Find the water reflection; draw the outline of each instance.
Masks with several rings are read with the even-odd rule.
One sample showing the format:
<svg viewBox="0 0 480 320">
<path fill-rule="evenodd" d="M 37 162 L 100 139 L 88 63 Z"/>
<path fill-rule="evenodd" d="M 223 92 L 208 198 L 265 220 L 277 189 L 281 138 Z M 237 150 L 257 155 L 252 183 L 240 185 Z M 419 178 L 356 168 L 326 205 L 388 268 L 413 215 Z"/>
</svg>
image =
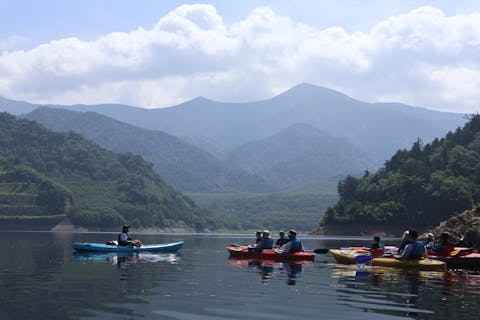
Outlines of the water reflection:
<svg viewBox="0 0 480 320">
<path fill-rule="evenodd" d="M 182 259 L 181 254 L 177 253 L 152 253 L 118 252 L 110 252 L 106 253 L 100 252 L 74 252 L 72 256 L 74 261 L 79 262 L 85 263 L 98 262 L 106 262 L 110 263 L 114 265 L 126 264 L 147 263 L 167 263 L 174 264 L 180 262 Z"/>
<path fill-rule="evenodd" d="M 313 264 L 313 261 L 308 261 L 280 262 L 262 259 L 242 259 L 231 257 L 229 257 L 228 262 L 231 265 L 238 266 L 242 266 L 246 268 L 256 268 L 260 275 L 260 279 L 263 284 L 268 284 L 271 280 L 273 275 L 278 275 L 282 278 L 286 278 L 286 285 L 296 285 L 298 279 L 301 275 L 303 268 L 303 264 Z"/>
<path fill-rule="evenodd" d="M 331 269 L 332 277 L 338 278 L 338 284 L 337 291 L 345 295 L 340 295 L 342 303 L 369 312 L 373 311 L 397 316 L 416 317 L 420 315 L 433 314 L 433 305 L 425 302 L 423 295 L 427 293 L 428 297 L 437 296 L 442 294 L 442 289 L 449 285 L 456 275 L 442 272 L 402 270 L 387 268 L 362 268 L 358 269 L 349 267 L 334 267 Z"/>
</svg>

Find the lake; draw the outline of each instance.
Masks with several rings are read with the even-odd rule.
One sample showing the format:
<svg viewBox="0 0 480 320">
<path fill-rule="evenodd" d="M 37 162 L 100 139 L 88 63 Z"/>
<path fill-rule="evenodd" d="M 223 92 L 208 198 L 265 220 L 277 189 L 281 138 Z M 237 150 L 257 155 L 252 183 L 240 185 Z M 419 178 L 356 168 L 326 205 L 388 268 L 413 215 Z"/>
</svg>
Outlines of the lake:
<svg viewBox="0 0 480 320">
<path fill-rule="evenodd" d="M 103 242 L 117 238 L 114 233 L 8 232 L 2 231 L 0 235 L 3 251 L 0 260 L 0 319 L 183 319 L 194 320 L 247 319 L 429 319 L 478 319 L 480 299 L 480 274 L 424 272 L 406 274 L 394 269 L 345 267 L 336 264 L 329 254 L 317 255 L 314 263 L 294 265 L 284 263 L 266 264 L 261 261 L 230 260 L 225 247 L 231 243 L 252 243 L 254 236 L 216 235 L 136 234 L 146 244 L 185 241 L 185 246 L 176 254 L 159 254 L 147 253 L 124 257 L 113 254 L 75 254 L 71 247 L 72 242 Z M 307 248 L 327 248 L 348 245 L 367 245 L 370 238 L 351 238 L 345 239 L 312 237 L 301 238 Z"/>
</svg>

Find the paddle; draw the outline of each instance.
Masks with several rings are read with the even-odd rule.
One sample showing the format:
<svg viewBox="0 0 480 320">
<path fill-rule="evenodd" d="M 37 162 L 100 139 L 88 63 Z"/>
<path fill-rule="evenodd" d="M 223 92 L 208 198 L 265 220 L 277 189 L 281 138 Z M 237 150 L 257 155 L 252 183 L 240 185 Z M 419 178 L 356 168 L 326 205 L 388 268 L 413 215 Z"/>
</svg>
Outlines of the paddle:
<svg viewBox="0 0 480 320">
<path fill-rule="evenodd" d="M 318 254 L 327 254 L 329 251 L 329 249 L 323 248 L 318 248 L 312 251 L 315 253 Z"/>
<path fill-rule="evenodd" d="M 363 255 L 359 255 L 355 256 L 355 260 L 357 264 L 365 264 L 372 260 L 374 258 L 370 255 L 369 255 L 361 254 Z"/>
</svg>

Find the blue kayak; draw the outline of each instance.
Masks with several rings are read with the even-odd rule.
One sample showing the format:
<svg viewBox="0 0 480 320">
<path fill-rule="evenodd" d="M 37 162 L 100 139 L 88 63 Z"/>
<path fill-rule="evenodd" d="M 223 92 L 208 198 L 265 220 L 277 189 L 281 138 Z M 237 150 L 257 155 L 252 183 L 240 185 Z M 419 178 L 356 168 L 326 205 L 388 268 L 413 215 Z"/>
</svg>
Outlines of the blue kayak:
<svg viewBox="0 0 480 320">
<path fill-rule="evenodd" d="M 99 243 L 72 243 L 73 250 L 82 251 L 108 252 L 175 252 L 182 248 L 184 242 L 183 241 L 179 242 L 163 244 L 145 245 L 140 247 L 120 246 L 114 245 L 110 245 Z"/>
</svg>

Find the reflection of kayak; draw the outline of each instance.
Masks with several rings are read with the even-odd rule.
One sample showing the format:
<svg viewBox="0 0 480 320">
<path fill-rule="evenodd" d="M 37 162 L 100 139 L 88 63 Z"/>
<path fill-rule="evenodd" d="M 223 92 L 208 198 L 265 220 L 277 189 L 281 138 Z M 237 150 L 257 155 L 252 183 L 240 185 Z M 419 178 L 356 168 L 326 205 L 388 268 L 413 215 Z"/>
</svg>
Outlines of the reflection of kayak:
<svg viewBox="0 0 480 320">
<path fill-rule="evenodd" d="M 315 262 L 311 259 L 307 260 L 284 260 L 278 259 L 274 260 L 265 258 L 245 258 L 235 257 L 231 255 L 228 260 L 228 264 L 233 265 L 252 265 L 259 264 L 263 266 L 274 266 L 277 264 L 285 263 L 292 264 L 312 264 Z"/>
<path fill-rule="evenodd" d="M 397 259 L 393 257 L 376 257 L 369 260 L 366 264 L 372 266 L 392 267 L 396 268 L 413 269 L 420 270 L 441 271 L 446 269 L 446 265 L 443 261 L 428 259 L 424 259 L 406 260 L 402 261 Z M 331 249 L 330 252 L 338 263 L 343 264 L 356 264 L 356 257 L 360 255 L 365 255 L 358 250 L 341 250 Z"/>
<path fill-rule="evenodd" d="M 283 254 L 282 253 L 278 253 L 271 249 L 264 249 L 261 253 L 257 253 L 249 252 L 247 247 L 240 247 L 228 246 L 227 249 L 229 252 L 231 257 L 235 258 L 246 259 L 257 259 L 277 261 L 299 261 L 304 260 L 309 261 L 313 261 L 316 255 L 311 251 L 299 252 Z"/>
<path fill-rule="evenodd" d="M 179 250 L 183 246 L 184 242 L 182 241 L 180 242 L 170 243 L 164 244 L 144 245 L 140 247 L 120 246 L 114 245 L 110 245 L 99 243 L 73 243 L 72 246 L 75 250 L 80 251 L 85 251 L 108 252 L 175 252 Z"/>
<path fill-rule="evenodd" d="M 346 266 L 333 266 L 330 271 L 332 276 L 339 278 L 353 277 L 364 276 L 371 276 L 375 281 L 381 280 L 385 280 L 390 281 L 405 275 L 412 276 L 417 276 L 421 278 L 428 279 L 432 279 L 443 280 L 447 275 L 451 275 L 445 273 L 444 270 L 438 271 L 434 271 L 414 269 L 405 269 L 395 268 L 379 267 L 364 269 L 350 268 Z"/>
<path fill-rule="evenodd" d="M 74 261 L 81 262 L 107 262 L 116 263 L 120 261 L 123 261 L 131 263 L 146 262 L 158 263 L 159 262 L 176 263 L 182 259 L 178 253 L 167 252 L 163 253 L 147 252 L 109 252 L 79 251 L 75 251 L 72 255 Z"/>
</svg>

